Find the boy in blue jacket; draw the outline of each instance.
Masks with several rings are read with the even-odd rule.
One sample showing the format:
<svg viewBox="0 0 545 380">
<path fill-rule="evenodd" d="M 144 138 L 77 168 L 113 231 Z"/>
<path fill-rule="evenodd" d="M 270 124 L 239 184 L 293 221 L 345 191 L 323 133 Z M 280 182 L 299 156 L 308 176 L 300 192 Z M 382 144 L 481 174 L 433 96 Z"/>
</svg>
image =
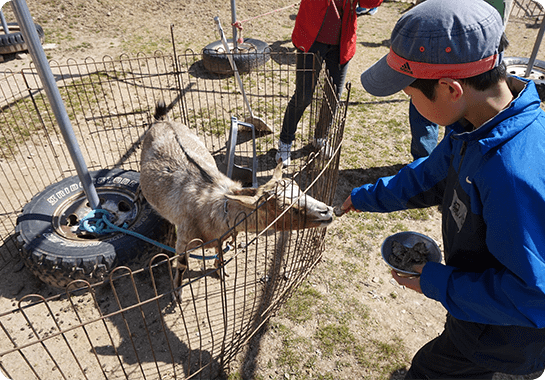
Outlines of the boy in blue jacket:
<svg viewBox="0 0 545 380">
<path fill-rule="evenodd" d="M 374 184 L 366 184 L 353 190 L 342 206 L 344 211 L 385 212 L 442 205 L 442 227 L 445 264 L 429 262 L 417 269 L 421 277 L 403 278 L 392 272 L 397 282 L 440 302 L 448 310 L 444 333 L 417 351 L 406 379 L 491 379 L 496 371 L 519 375 L 533 373 L 545 368 L 545 112 L 540 109 L 540 100 L 533 81 L 507 76 L 501 53 L 507 44 L 500 14 L 484 0 L 428 0 L 401 16 L 392 33 L 390 52 L 362 74 L 361 81 L 366 90 L 376 96 L 388 96 L 402 90 L 408 95 L 419 112 L 429 120 L 452 130 L 429 156 L 407 165 L 394 176 L 381 178 Z"/>
</svg>

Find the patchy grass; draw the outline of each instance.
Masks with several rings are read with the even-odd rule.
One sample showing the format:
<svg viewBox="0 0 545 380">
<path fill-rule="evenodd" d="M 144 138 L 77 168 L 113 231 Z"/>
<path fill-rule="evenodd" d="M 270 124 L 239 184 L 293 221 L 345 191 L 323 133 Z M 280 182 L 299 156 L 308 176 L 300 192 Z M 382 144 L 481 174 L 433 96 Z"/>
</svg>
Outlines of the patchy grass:
<svg viewBox="0 0 545 380">
<path fill-rule="evenodd" d="M 357 346 L 355 349 L 355 355 L 359 365 L 375 370 L 377 374 L 377 379 L 390 379 L 390 374 L 405 367 L 405 363 L 410 359 L 405 352 L 402 340 L 400 338 L 394 337 L 392 342 L 386 342 L 374 340 L 370 340 L 368 346 Z"/>
<path fill-rule="evenodd" d="M 295 322 L 300 323 L 310 320 L 313 316 L 313 307 L 319 304 L 322 300 L 322 296 L 320 292 L 308 285 L 308 283 L 304 283 L 286 303 L 281 312 L 283 316 Z"/>
<path fill-rule="evenodd" d="M 39 115 L 53 115 L 49 102 L 44 91 L 34 91 L 31 96 L 23 97 L 13 101 L 7 109 L 2 114 L 2 123 L 0 127 L 0 148 L 8 158 L 8 152 L 12 153 L 16 151 L 15 146 L 30 139 L 35 135 L 41 133 L 45 130 L 54 130 L 58 128 L 54 119 L 48 118 L 43 119 Z M 78 116 L 84 114 L 89 105 L 93 106 L 99 103 L 99 97 L 103 100 L 110 95 L 99 85 L 102 73 L 94 73 L 58 87 L 61 98 L 67 102 L 66 110 L 70 120 L 74 120 Z"/>
</svg>

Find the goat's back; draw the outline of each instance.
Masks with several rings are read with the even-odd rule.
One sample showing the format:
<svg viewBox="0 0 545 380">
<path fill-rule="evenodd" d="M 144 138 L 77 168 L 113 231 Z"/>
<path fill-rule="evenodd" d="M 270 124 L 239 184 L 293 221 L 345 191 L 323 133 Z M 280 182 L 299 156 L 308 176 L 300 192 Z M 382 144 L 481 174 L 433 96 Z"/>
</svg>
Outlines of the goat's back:
<svg viewBox="0 0 545 380">
<path fill-rule="evenodd" d="M 150 204 L 164 217 L 176 225 L 184 224 L 181 219 L 195 218 L 199 216 L 200 209 L 219 195 L 222 190 L 233 185 L 233 181 L 218 170 L 215 160 L 201 140 L 186 126 L 180 123 L 164 120 L 159 120 L 152 125 L 144 138 L 141 155 L 141 176 L 140 181 L 143 194 Z"/>
<path fill-rule="evenodd" d="M 152 125 L 145 136 L 143 143 L 141 157 L 141 162 L 151 162 L 155 160 L 163 161 L 165 159 L 178 168 L 185 168 L 193 170 L 200 166 L 210 174 L 215 175 L 218 171 L 215 160 L 202 141 L 188 127 L 181 123 L 167 120 L 159 120 Z"/>
</svg>

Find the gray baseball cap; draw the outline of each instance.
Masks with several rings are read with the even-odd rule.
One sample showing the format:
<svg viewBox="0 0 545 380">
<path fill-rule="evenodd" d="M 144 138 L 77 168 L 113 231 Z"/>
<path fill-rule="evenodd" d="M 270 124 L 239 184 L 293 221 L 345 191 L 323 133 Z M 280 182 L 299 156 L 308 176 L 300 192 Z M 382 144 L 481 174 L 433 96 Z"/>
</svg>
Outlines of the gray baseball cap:
<svg viewBox="0 0 545 380">
<path fill-rule="evenodd" d="M 498 50 L 504 29 L 501 16 L 498 11 L 484 0 L 428 0 L 411 9 L 398 20 L 392 32 L 390 52 L 361 75 L 361 82 L 366 91 L 376 96 L 387 96 L 399 92 L 417 79 L 439 79 L 445 77 L 456 79 L 467 78 L 489 71 L 500 64 L 502 56 Z"/>
</svg>

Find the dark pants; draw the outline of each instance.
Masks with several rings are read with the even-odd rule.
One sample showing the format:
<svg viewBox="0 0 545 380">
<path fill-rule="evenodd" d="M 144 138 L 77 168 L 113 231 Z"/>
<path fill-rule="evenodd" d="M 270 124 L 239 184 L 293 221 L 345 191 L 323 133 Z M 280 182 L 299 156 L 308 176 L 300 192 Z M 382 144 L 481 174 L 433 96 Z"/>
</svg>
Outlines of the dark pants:
<svg viewBox="0 0 545 380">
<path fill-rule="evenodd" d="M 417 352 L 412 361 L 411 366 L 404 379 L 492 379 L 495 372 L 474 363 L 467 358 L 456 348 L 451 339 L 448 327 L 446 327 L 442 334 L 425 345 Z"/>
<path fill-rule="evenodd" d="M 340 97 L 342 93 L 348 67 L 348 62 L 342 65 L 340 63 L 340 49 L 338 45 L 331 45 L 315 42 L 310 48 L 308 53 L 314 53 L 314 55 L 297 51 L 296 74 L 296 87 L 295 92 L 289 102 L 284 115 L 282 130 L 280 134 L 280 140 L 286 143 L 290 143 L 294 140 L 298 124 L 306 108 L 310 105 L 318 78 L 321 70 L 322 62 L 324 62 L 337 96 Z"/>
<path fill-rule="evenodd" d="M 413 359 L 412 364 L 405 378 L 410 379 L 492 379 L 495 372 L 519 375 L 532 374 L 542 372 L 545 365 L 545 329 L 508 325 L 491 325 L 459 320 L 448 313 L 443 333 L 420 349 Z"/>
<path fill-rule="evenodd" d="M 438 136 L 439 126 L 423 117 L 416 109 L 412 102 L 410 102 L 409 111 L 409 120 L 412 138 L 411 143 L 411 154 L 414 160 L 419 158 L 428 156 L 436 146 L 438 142 Z"/>
</svg>

